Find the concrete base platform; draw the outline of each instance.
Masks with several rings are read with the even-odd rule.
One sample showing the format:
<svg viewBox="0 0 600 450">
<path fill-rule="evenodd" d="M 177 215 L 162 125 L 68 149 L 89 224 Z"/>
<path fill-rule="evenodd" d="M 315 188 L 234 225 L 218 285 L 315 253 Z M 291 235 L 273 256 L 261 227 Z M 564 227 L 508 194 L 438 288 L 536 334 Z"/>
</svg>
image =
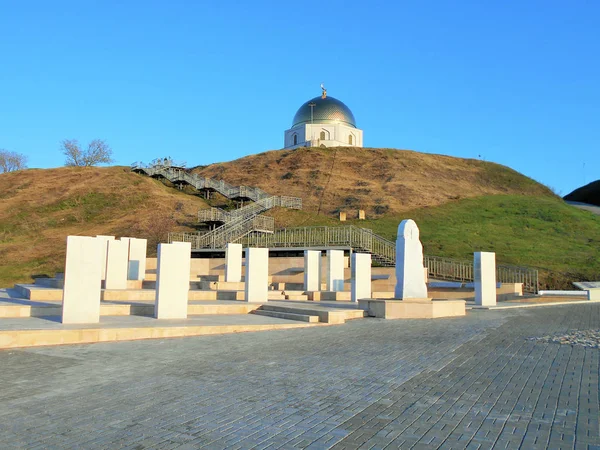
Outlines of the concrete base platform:
<svg viewBox="0 0 600 450">
<path fill-rule="evenodd" d="M 465 301 L 461 300 L 443 300 L 421 299 L 407 299 L 403 300 L 391 299 L 366 299 L 358 301 L 359 307 L 367 312 L 368 316 L 372 317 L 388 319 L 413 319 L 451 317 L 466 316 Z"/>
<path fill-rule="evenodd" d="M 63 288 L 55 288 L 37 285 L 27 284 L 16 284 L 14 290 L 17 292 L 19 297 L 35 301 L 52 302 L 62 302 Z M 154 301 L 155 297 L 155 289 L 127 289 L 125 290 L 102 290 L 101 295 L 101 300 L 108 301 Z M 206 300 L 210 301 L 219 300 L 244 300 L 244 291 L 232 290 L 190 290 L 188 297 L 190 301 L 197 300 Z"/>
<path fill-rule="evenodd" d="M 14 298 L 0 298 L 0 319 L 57 316 L 62 315 L 62 306 L 60 302 L 40 302 Z M 253 304 L 237 301 L 193 301 L 188 304 L 188 316 L 213 314 L 214 315 L 247 314 L 261 306 L 257 303 Z M 126 316 L 130 315 L 143 316 L 154 316 L 154 302 L 102 301 L 100 307 L 100 316 Z"/>
<path fill-rule="evenodd" d="M 146 339 L 156 339 L 270 330 L 287 329 L 322 325 L 311 323 L 294 322 L 287 320 L 249 314 L 223 316 L 217 315 L 196 317 L 183 320 L 159 320 L 138 316 L 103 317 L 99 324 L 87 325 L 62 325 L 59 317 L 16 319 L 3 319 L 0 323 L 0 349 L 69 344 L 76 344 Z"/>
</svg>

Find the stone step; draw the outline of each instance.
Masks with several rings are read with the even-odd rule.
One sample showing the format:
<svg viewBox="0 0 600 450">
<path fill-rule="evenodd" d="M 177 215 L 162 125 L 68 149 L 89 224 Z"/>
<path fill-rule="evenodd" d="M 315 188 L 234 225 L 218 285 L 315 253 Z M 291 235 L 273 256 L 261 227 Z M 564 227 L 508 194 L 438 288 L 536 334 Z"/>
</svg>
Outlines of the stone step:
<svg viewBox="0 0 600 450">
<path fill-rule="evenodd" d="M 319 323 L 319 317 L 315 315 L 298 314 L 294 313 L 266 310 L 257 309 L 250 312 L 253 314 L 272 317 L 276 318 L 283 319 L 313 323 Z"/>
<path fill-rule="evenodd" d="M 343 308 L 320 309 L 308 307 L 302 307 L 283 305 L 263 304 L 260 310 L 280 312 L 304 315 L 313 315 L 318 316 L 320 322 L 327 323 L 343 324 L 346 320 L 366 317 L 365 312 L 357 309 L 341 309 Z"/>
<path fill-rule="evenodd" d="M 29 304 L 24 303 L 16 304 L 0 304 L 0 319 L 38 317 L 61 316 L 62 312 L 62 305 L 59 303 L 50 303 L 32 302 Z M 247 314 L 261 305 L 242 302 L 234 302 L 237 304 L 188 304 L 188 316 L 205 315 L 216 315 Z M 142 304 L 133 304 L 127 303 L 117 304 L 103 303 L 100 306 L 100 316 L 127 316 L 131 315 L 140 316 L 154 316 L 154 303 Z"/>
<path fill-rule="evenodd" d="M 305 301 L 308 300 L 308 295 L 302 294 L 286 294 L 285 297 L 286 300 L 301 300 Z"/>
<path fill-rule="evenodd" d="M 209 317 L 196 316 L 188 319 L 176 320 L 158 320 L 147 317 L 122 317 L 102 318 L 100 324 L 64 325 L 59 322 L 44 318 L 6 319 L 0 323 L 0 349 L 54 345 L 93 343 L 146 339 L 157 339 L 261 331 L 289 329 L 313 326 L 316 324 L 285 321 L 276 318 L 256 316 L 249 314 L 242 315 L 216 315 Z"/>
<path fill-rule="evenodd" d="M 36 301 L 47 301 L 58 302 L 62 301 L 62 289 L 48 287 L 30 284 L 16 284 L 14 288 L 17 292 L 20 298 Z M 154 301 L 155 297 L 155 289 L 128 289 L 126 290 L 102 290 L 101 295 L 101 300 L 108 301 Z M 189 300 L 244 300 L 245 296 L 243 291 L 231 290 L 224 290 L 220 291 L 212 290 L 189 290 Z M 273 299 L 282 299 L 283 297 L 277 297 Z"/>
</svg>

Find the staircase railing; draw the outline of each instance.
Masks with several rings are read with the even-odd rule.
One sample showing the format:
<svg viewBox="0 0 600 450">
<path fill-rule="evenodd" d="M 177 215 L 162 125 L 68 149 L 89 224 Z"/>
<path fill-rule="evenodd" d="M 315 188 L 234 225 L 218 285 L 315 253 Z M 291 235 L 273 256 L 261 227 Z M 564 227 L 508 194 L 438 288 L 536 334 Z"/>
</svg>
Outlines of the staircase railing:
<svg viewBox="0 0 600 450">
<path fill-rule="evenodd" d="M 283 196 L 270 196 L 262 199 L 238 209 L 227 211 L 217 208 L 209 208 L 198 211 L 198 222 L 227 222 L 235 219 L 239 217 L 248 217 L 259 214 L 272 208 L 278 206 L 294 209 L 302 209 L 302 202 L 299 198 Z"/>
<path fill-rule="evenodd" d="M 217 180 L 200 176 L 196 174 L 191 174 L 184 169 L 170 166 L 157 164 L 153 165 L 145 165 L 140 163 L 136 163 L 131 166 L 132 171 L 145 174 L 151 177 L 161 176 L 173 183 L 185 183 L 193 187 L 198 190 L 206 189 L 216 191 L 228 198 L 248 198 L 255 201 L 270 197 L 271 195 L 259 188 L 246 186 L 235 186 L 222 180 Z M 301 203 L 301 199 L 298 198 L 294 201 Z"/>
<path fill-rule="evenodd" d="M 242 237 L 235 240 L 249 247 L 287 248 L 302 247 L 307 248 L 314 247 L 350 247 L 356 250 L 370 252 L 374 261 L 383 266 L 395 266 L 395 243 L 379 236 L 368 229 L 359 228 L 354 226 L 330 227 L 323 227 L 311 227 L 291 228 L 278 230 L 271 234 L 264 234 L 248 232 Z M 430 278 L 452 281 L 473 282 L 474 278 L 473 262 L 425 255 L 424 262 Z M 496 269 L 497 281 L 501 283 L 523 283 L 523 291 L 529 293 L 537 293 L 539 288 L 538 271 L 532 268 L 501 264 L 497 264 Z M 195 235 L 183 233 L 171 233 L 170 237 L 173 241 L 182 240 L 192 242 L 192 249 L 206 248 L 194 244 Z M 229 240 L 219 238 L 211 248 L 223 248 Z"/>
</svg>

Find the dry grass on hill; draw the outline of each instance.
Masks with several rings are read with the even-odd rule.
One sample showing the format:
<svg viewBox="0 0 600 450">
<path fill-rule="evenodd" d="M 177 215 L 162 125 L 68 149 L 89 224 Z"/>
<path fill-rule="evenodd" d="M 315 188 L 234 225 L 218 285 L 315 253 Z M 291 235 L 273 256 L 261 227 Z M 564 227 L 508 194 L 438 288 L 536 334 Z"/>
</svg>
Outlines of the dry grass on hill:
<svg viewBox="0 0 600 450">
<path fill-rule="evenodd" d="M 340 147 L 336 149 L 314 148 L 272 151 L 249 156 L 230 162 L 213 164 L 193 170 L 200 175 L 225 180 L 236 185 L 257 186 L 272 194 L 302 197 L 305 211 L 335 215 L 339 210 L 350 211 L 364 208 L 370 218 L 422 207 L 435 206 L 454 200 L 485 195 L 504 194 L 553 195 L 549 189 L 513 170 L 497 164 L 471 159 L 466 159 L 402 150 Z"/>
<path fill-rule="evenodd" d="M 0 287 L 5 287 L 16 281 L 30 281 L 33 274 L 51 274 L 62 269 L 64 263 L 65 241 L 67 235 L 92 235 L 105 234 L 123 236 L 147 237 L 151 241 L 155 241 L 168 230 L 177 229 L 190 230 L 195 222 L 198 209 L 206 207 L 206 203 L 197 197 L 184 194 L 166 186 L 160 182 L 131 172 L 125 167 L 83 168 L 34 169 L 9 173 L 0 174 Z"/>
</svg>

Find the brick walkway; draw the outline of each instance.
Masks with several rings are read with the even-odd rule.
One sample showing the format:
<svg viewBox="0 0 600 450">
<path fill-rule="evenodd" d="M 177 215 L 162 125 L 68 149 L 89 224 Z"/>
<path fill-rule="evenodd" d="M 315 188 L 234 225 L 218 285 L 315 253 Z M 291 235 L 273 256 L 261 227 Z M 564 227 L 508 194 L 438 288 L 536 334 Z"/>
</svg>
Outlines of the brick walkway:
<svg viewBox="0 0 600 450">
<path fill-rule="evenodd" d="M 200 448 L 376 448 L 578 448 L 600 449 L 599 406 L 600 350 L 527 340 L 526 337 L 600 328 L 600 304 L 516 310 L 470 312 L 466 318 L 404 321 L 358 320 L 339 326 L 156 341 L 144 341 L 0 351 L 0 447 L 5 448 L 131 448 L 191 449 Z"/>
</svg>

